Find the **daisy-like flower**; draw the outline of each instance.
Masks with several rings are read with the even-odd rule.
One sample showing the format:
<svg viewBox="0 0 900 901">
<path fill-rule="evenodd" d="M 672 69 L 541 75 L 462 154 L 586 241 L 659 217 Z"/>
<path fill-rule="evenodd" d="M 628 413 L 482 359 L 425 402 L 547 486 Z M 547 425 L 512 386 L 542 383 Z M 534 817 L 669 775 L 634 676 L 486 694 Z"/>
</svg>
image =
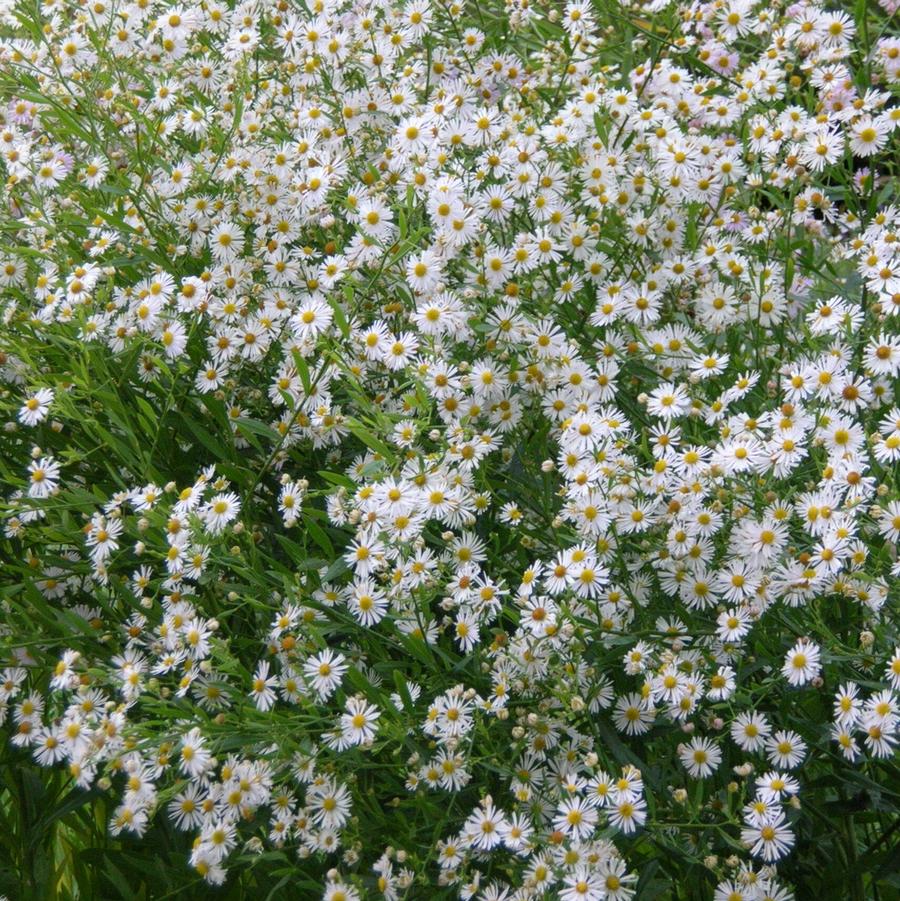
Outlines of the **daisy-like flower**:
<svg viewBox="0 0 900 901">
<path fill-rule="evenodd" d="M 415 293 L 424 294 L 434 291 L 440 283 L 442 276 L 441 262 L 438 256 L 431 250 L 425 250 L 420 254 L 409 259 L 406 270 L 406 280 Z"/>
<path fill-rule="evenodd" d="M 384 552 L 384 545 L 379 541 L 360 537 L 351 544 L 344 556 L 348 564 L 352 566 L 358 576 L 366 577 L 380 567 Z"/>
<path fill-rule="evenodd" d="M 766 739 L 765 746 L 767 756 L 773 765 L 792 769 L 798 766 L 806 756 L 807 746 L 796 733 L 788 731 L 778 731 Z"/>
<path fill-rule="evenodd" d="M 356 889 L 340 880 L 328 883 L 322 897 L 323 901 L 360 901 L 360 897 L 359 893 Z"/>
<path fill-rule="evenodd" d="M 307 659 L 303 667 L 304 675 L 321 698 L 326 699 L 336 691 L 348 668 L 345 656 L 327 649 Z"/>
<path fill-rule="evenodd" d="M 395 371 L 402 369 L 410 363 L 418 349 L 419 339 L 411 332 L 404 332 L 398 335 L 388 339 L 383 350 L 383 361 L 388 368 Z"/>
<path fill-rule="evenodd" d="M 900 371 L 900 338 L 882 333 L 873 340 L 866 346 L 865 357 L 865 364 L 868 371 L 877 375 L 896 376 Z"/>
<path fill-rule="evenodd" d="M 296 335 L 301 339 L 312 339 L 317 337 L 328 329 L 333 319 L 334 312 L 331 306 L 318 298 L 308 298 L 291 318 L 291 325 Z"/>
<path fill-rule="evenodd" d="M 892 688 L 896 691 L 900 691 L 900 647 L 896 647 L 892 656 L 887 662 L 885 672 L 885 677 L 890 683 Z"/>
<path fill-rule="evenodd" d="M 29 741 L 35 761 L 40 765 L 46 767 L 52 766 L 65 758 L 66 750 L 58 730 L 54 728 L 45 728 L 41 727 L 29 734 Z"/>
<path fill-rule="evenodd" d="M 206 741 L 199 728 L 194 728 L 182 737 L 180 749 L 178 753 L 180 770 L 191 779 L 202 775 L 212 764 L 214 758 L 206 746 Z M 196 812 L 199 814 L 199 807 Z"/>
<path fill-rule="evenodd" d="M 553 823 L 554 828 L 579 841 L 587 840 L 593 833 L 597 823 L 598 817 L 597 809 L 582 797 L 572 797 L 564 800 L 560 805 Z"/>
<path fill-rule="evenodd" d="M 628 872 L 628 867 L 624 859 L 617 856 L 613 856 L 601 861 L 598 869 L 607 901 L 627 901 L 634 896 L 634 886 L 638 879 L 638 874 L 634 872 Z"/>
<path fill-rule="evenodd" d="M 652 415 L 660 417 L 667 422 L 685 413 L 689 406 L 689 398 L 684 388 L 670 383 L 659 386 L 651 393 L 647 402 L 647 411 Z"/>
<path fill-rule="evenodd" d="M 810 134 L 805 141 L 801 153 L 801 158 L 804 164 L 813 172 L 818 172 L 837 161 L 843 149 L 844 139 L 840 132 L 833 128 L 823 126 Z"/>
<path fill-rule="evenodd" d="M 480 851 L 489 851 L 500 844 L 505 826 L 505 816 L 503 812 L 494 806 L 493 800 L 488 796 L 482 802 L 481 806 L 474 811 L 467 820 L 463 828 L 463 833 L 472 847 Z"/>
<path fill-rule="evenodd" d="M 273 707 L 277 698 L 275 691 L 279 681 L 277 677 L 269 675 L 269 661 L 261 661 L 258 665 L 252 680 L 251 690 L 249 695 L 258 709 L 262 711 L 268 711 Z"/>
<path fill-rule="evenodd" d="M 787 774 L 772 771 L 762 775 L 756 781 L 756 789 L 758 794 L 763 797 L 773 799 L 779 799 L 799 794 L 799 783 L 795 778 Z"/>
<path fill-rule="evenodd" d="M 579 866 L 565 878 L 562 890 L 559 895 L 560 901 L 604 901 L 607 895 L 604 885 L 604 881 L 600 873 L 591 870 L 585 866 Z"/>
<path fill-rule="evenodd" d="M 887 759 L 893 755 L 896 746 L 900 740 L 898 733 L 898 718 L 894 715 L 887 718 L 868 712 L 864 715 L 861 725 L 861 730 L 864 734 L 864 741 L 867 751 L 875 758 Z"/>
<path fill-rule="evenodd" d="M 51 495 L 59 485 L 60 473 L 60 465 L 51 457 L 43 457 L 30 463 L 28 469 L 29 477 L 28 496 L 37 499 L 44 499 Z"/>
<path fill-rule="evenodd" d="M 282 515 L 285 526 L 289 528 L 295 525 L 300 517 L 302 510 L 302 502 L 306 490 L 304 482 L 286 480 L 282 484 L 279 499 L 279 509 Z"/>
<path fill-rule="evenodd" d="M 374 626 L 384 618 L 388 608 L 388 601 L 385 595 L 371 580 L 363 579 L 353 584 L 347 603 L 351 613 L 363 625 L 369 627 Z"/>
<path fill-rule="evenodd" d="M 367 233 L 378 239 L 384 238 L 392 228 L 393 212 L 384 202 L 371 196 L 360 203 L 357 212 L 357 216 L 361 226 Z M 416 139 L 419 135 L 419 130 L 416 128 Z"/>
<path fill-rule="evenodd" d="M 735 671 L 729 666 L 721 666 L 710 678 L 708 694 L 711 700 L 717 701 L 729 699 L 734 693 L 736 688 Z"/>
<path fill-rule="evenodd" d="M 120 519 L 108 518 L 98 514 L 92 519 L 86 535 L 86 544 L 91 550 L 91 556 L 95 563 L 102 563 L 115 551 L 119 548 L 118 539 L 123 530 L 123 524 Z"/>
<path fill-rule="evenodd" d="M 712 741 L 707 738 L 695 737 L 687 744 L 680 745 L 678 751 L 681 762 L 692 778 L 705 778 L 713 773 L 720 765 L 722 757 L 721 752 Z"/>
<path fill-rule="evenodd" d="M 20 409 L 18 415 L 19 421 L 27 426 L 32 427 L 43 421 L 47 416 L 54 397 L 53 389 L 42 388 L 27 398 Z"/>
<path fill-rule="evenodd" d="M 237 494 L 233 492 L 224 492 L 216 495 L 201 509 L 200 514 L 208 531 L 214 535 L 220 534 L 229 524 L 235 520 L 240 511 L 240 500 Z"/>
<path fill-rule="evenodd" d="M 717 884 L 714 896 L 714 901 L 754 901 L 758 896 L 756 888 L 742 885 L 738 880 L 726 880 Z"/>
<path fill-rule="evenodd" d="M 739 608 L 726 611 L 720 614 L 717 620 L 718 634 L 721 640 L 729 642 L 739 642 L 746 636 L 750 629 L 751 623 L 750 617 L 747 611 Z"/>
<path fill-rule="evenodd" d="M 373 705 L 368 704 L 363 698 L 349 698 L 346 704 L 345 711 L 340 720 L 340 726 L 343 741 L 349 745 L 372 744 L 377 728 L 377 721 L 380 716 L 380 711 Z"/>
<path fill-rule="evenodd" d="M 843 758 L 850 763 L 854 763 L 862 758 L 862 754 L 856 736 L 850 731 L 839 723 L 835 723 L 831 728 L 830 733 L 832 740 L 836 742 Z"/>
<path fill-rule="evenodd" d="M 210 622 L 200 617 L 195 616 L 185 622 L 182 631 L 183 638 L 188 654 L 196 660 L 201 660 L 208 656 L 210 648 L 210 640 L 213 632 Z M 208 699 L 217 703 L 219 699 L 217 692 L 207 695 Z"/>
<path fill-rule="evenodd" d="M 33 176 L 36 187 L 48 191 L 56 187 L 67 175 L 63 162 L 57 158 L 50 158 L 43 161 L 34 171 Z"/>
<path fill-rule="evenodd" d="M 862 712 L 862 703 L 859 697 L 859 687 L 854 683 L 846 683 L 841 685 L 834 699 L 834 714 L 835 722 L 844 728 L 852 729 L 859 719 Z"/>
<path fill-rule="evenodd" d="M 213 229 L 209 236 L 209 243 L 211 251 L 216 259 L 222 262 L 229 262 L 239 257 L 243 251 L 244 245 L 244 237 L 242 231 L 232 222 L 222 222 Z"/>
<path fill-rule="evenodd" d="M 891 124 L 883 117 L 874 117 L 864 114 L 851 126 L 850 145 L 852 153 L 857 156 L 864 157 L 872 156 L 884 148 L 891 130 Z"/>
<path fill-rule="evenodd" d="M 636 694 L 630 694 L 619 698 L 615 707 L 615 717 L 614 722 L 618 730 L 630 735 L 641 735 L 648 731 L 655 717 L 653 709 L 649 708 L 641 696 Z"/>
<path fill-rule="evenodd" d="M 349 817 L 352 806 L 352 801 L 350 793 L 345 785 L 337 784 L 327 779 L 311 786 L 308 795 L 314 821 L 323 828 L 331 830 L 340 829 L 346 822 Z"/>
<path fill-rule="evenodd" d="M 477 646 L 480 638 L 480 631 L 478 618 L 474 611 L 462 610 L 457 615 L 454 624 L 455 639 L 463 652 L 467 653 Z"/>
<path fill-rule="evenodd" d="M 744 806 L 743 813 L 745 824 L 751 828 L 760 826 L 770 821 L 775 814 L 780 813 L 776 798 L 770 795 L 766 795 L 758 794 L 757 797 Z"/>
<path fill-rule="evenodd" d="M 742 829 L 741 840 L 750 849 L 750 853 L 768 863 L 776 861 L 784 857 L 794 845 L 795 837 L 785 823 L 784 813 L 778 812 L 774 816 L 758 825 Z"/>
<path fill-rule="evenodd" d="M 820 650 L 816 644 L 807 640 L 797 642 L 791 650 L 787 652 L 782 670 L 782 674 L 792 686 L 805 685 L 818 676 L 821 671 Z"/>
<path fill-rule="evenodd" d="M 190 783 L 184 790 L 176 795 L 169 803 L 167 808 L 168 814 L 177 829 L 181 831 L 189 831 L 197 828 L 203 823 L 203 791 L 199 785 Z"/>
<path fill-rule="evenodd" d="M 609 822 L 612 827 L 623 832 L 628 835 L 634 832 L 646 822 L 646 806 L 642 800 L 620 800 L 611 805 L 608 811 Z"/>
</svg>

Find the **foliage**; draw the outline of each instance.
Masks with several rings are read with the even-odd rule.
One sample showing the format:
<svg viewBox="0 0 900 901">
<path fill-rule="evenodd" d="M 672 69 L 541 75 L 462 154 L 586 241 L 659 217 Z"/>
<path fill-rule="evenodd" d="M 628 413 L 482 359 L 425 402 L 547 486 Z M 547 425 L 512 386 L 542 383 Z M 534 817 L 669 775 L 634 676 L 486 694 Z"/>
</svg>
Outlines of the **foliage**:
<svg viewBox="0 0 900 901">
<path fill-rule="evenodd" d="M 900 210 L 897 205 L 900 51 L 893 0 L 834 8 L 826 2 L 468 2 L 68 0 L 0 2 L 0 142 L 5 183 L 0 220 L 0 514 L 2 719 L 8 732 L 0 763 L 0 892 L 12 898 L 582 899 L 900 898 L 900 726 L 898 621 Z"/>
</svg>

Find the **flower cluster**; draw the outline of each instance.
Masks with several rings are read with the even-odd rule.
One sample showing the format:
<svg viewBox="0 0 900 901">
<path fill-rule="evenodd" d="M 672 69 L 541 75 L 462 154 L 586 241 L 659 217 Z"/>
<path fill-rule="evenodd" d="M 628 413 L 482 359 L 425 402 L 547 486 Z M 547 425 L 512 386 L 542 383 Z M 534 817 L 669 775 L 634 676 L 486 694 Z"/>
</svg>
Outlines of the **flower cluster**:
<svg viewBox="0 0 900 901">
<path fill-rule="evenodd" d="M 149 837 L 161 817 L 187 834 L 184 859 L 212 885 L 261 855 L 297 870 L 327 901 L 431 896 L 496 901 L 619 901 L 703 877 L 715 899 L 786 900 L 803 873 L 778 869 L 816 842 L 803 799 L 840 783 L 895 794 L 900 675 L 895 592 L 900 521 L 900 208 L 897 204 L 900 50 L 890 1 L 853 15 L 819 0 L 620 4 L 366 0 L 203 2 L 63 0 L 39 8 L 0 2 L 0 140 L 6 187 L 0 272 L 1 509 L 13 591 L 4 593 L 2 710 L 21 758 L 68 769 L 75 790 L 96 787 L 116 798 L 110 833 Z"/>
</svg>

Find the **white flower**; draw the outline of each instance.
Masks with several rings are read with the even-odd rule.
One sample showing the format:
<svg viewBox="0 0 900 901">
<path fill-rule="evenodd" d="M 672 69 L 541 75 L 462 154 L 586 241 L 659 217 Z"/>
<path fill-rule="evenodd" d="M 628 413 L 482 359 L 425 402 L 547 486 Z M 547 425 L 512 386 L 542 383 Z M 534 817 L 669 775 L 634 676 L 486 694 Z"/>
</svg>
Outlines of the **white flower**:
<svg viewBox="0 0 900 901">
<path fill-rule="evenodd" d="M 850 141 L 851 150 L 854 155 L 864 157 L 870 156 L 880 151 L 885 145 L 891 130 L 891 125 L 885 117 L 874 117 L 864 114 L 853 124 Z"/>
<path fill-rule="evenodd" d="M 580 841 L 588 840 L 594 832 L 598 819 L 598 812 L 594 805 L 579 797 L 564 799 L 558 808 L 557 814 L 553 822 L 554 829 L 559 830 L 564 834 Z"/>
<path fill-rule="evenodd" d="M 28 496 L 32 498 L 41 499 L 47 498 L 58 486 L 60 475 L 60 465 L 51 457 L 43 457 L 28 466 L 29 476 Z"/>
<path fill-rule="evenodd" d="M 325 650 L 307 660 L 304 664 L 303 670 L 305 676 L 312 684 L 317 693 L 324 699 L 330 697 L 338 687 L 348 668 L 343 655 L 329 650 Z"/>
<path fill-rule="evenodd" d="M 377 727 L 376 723 L 381 714 L 378 708 L 367 703 L 363 698 L 349 698 L 346 703 L 345 712 L 340 719 L 340 725 L 343 741 L 349 745 L 369 744 L 373 741 Z"/>
<path fill-rule="evenodd" d="M 667 422 L 685 413 L 689 406 L 689 398 L 684 388 L 671 383 L 665 383 L 652 391 L 647 403 L 647 409 L 650 414 L 661 418 Z"/>
<path fill-rule="evenodd" d="M 24 425 L 32 427 L 43 421 L 48 415 L 50 406 L 54 398 L 54 390 L 47 388 L 42 388 L 26 399 L 19 411 L 18 418 Z"/>
<path fill-rule="evenodd" d="M 204 522 L 208 531 L 213 535 L 221 533 L 238 515 L 240 511 L 240 498 L 233 492 L 224 492 L 214 496 L 200 511 L 200 515 Z"/>
<path fill-rule="evenodd" d="M 118 539 L 123 529 L 123 522 L 119 519 L 110 519 L 98 514 L 92 518 L 86 537 L 86 543 L 91 549 L 92 559 L 96 562 L 101 563 L 107 559 L 113 552 L 119 548 Z"/>
<path fill-rule="evenodd" d="M 708 738 L 694 737 L 689 744 L 683 744 L 679 746 L 679 756 L 683 765 L 691 776 L 695 778 L 705 778 L 713 773 L 718 768 L 722 758 L 721 751 Z"/>
<path fill-rule="evenodd" d="M 353 584 L 347 603 L 351 613 L 364 626 L 371 627 L 381 621 L 387 612 L 388 601 L 385 595 L 370 579 L 360 579 Z"/>
<path fill-rule="evenodd" d="M 592 871 L 585 866 L 579 866 L 573 872 L 566 876 L 563 888 L 559 895 L 560 901 L 604 901 L 607 895 L 604 885 L 604 880 L 601 874 Z"/>
<path fill-rule="evenodd" d="M 503 812 L 495 807 L 489 796 L 482 803 L 470 816 L 463 827 L 463 833 L 473 848 L 480 851 L 489 851 L 501 843 L 503 831 L 505 827 L 505 817 Z"/>
<path fill-rule="evenodd" d="M 778 731 L 766 739 L 765 746 L 767 756 L 773 765 L 793 769 L 801 763 L 806 754 L 806 745 L 796 733 L 789 731 Z"/>
<path fill-rule="evenodd" d="M 765 742 L 771 731 L 767 720 L 764 716 L 750 712 L 743 712 L 732 722 L 730 730 L 731 737 L 742 750 L 750 752 L 759 750 L 764 746 Z"/>
<path fill-rule="evenodd" d="M 784 664 L 781 671 L 783 675 L 793 687 L 806 684 L 818 676 L 821 671 L 820 654 L 819 646 L 810 641 L 798 641 L 786 655 Z"/>
<path fill-rule="evenodd" d="M 205 740 L 199 728 L 193 728 L 181 740 L 181 747 L 179 753 L 179 767 L 182 772 L 189 777 L 194 778 L 200 775 L 208 769 L 212 763 L 213 757 L 205 745 Z M 181 809 L 182 814 L 186 814 L 183 805 Z"/>
<path fill-rule="evenodd" d="M 209 236 L 209 243 L 211 251 L 216 259 L 225 262 L 233 260 L 241 255 L 244 245 L 243 233 L 234 223 L 226 222 L 221 222 L 212 231 Z"/>
<path fill-rule="evenodd" d="M 612 804 L 609 810 L 609 821 L 610 825 L 626 834 L 630 834 L 636 831 L 646 820 L 646 806 L 642 800 L 634 800 L 622 799 Z"/>
<path fill-rule="evenodd" d="M 406 270 L 406 279 L 413 291 L 424 294 L 433 291 L 439 285 L 442 275 L 441 263 L 436 254 L 430 250 L 425 250 L 420 254 L 408 260 Z"/>
<path fill-rule="evenodd" d="M 274 689 L 278 686 L 278 678 L 274 676 L 269 676 L 269 661 L 261 661 L 258 665 L 252 680 L 252 687 L 249 695 L 259 710 L 266 711 L 270 710 L 274 705 L 277 697 Z"/>
<path fill-rule="evenodd" d="M 786 855 L 794 845 L 795 839 L 793 834 L 785 824 L 784 813 L 778 812 L 770 818 L 764 821 L 759 825 L 743 829 L 741 833 L 741 839 L 744 844 L 749 847 L 752 854 L 763 859 L 767 864 L 780 859 Z"/>
</svg>

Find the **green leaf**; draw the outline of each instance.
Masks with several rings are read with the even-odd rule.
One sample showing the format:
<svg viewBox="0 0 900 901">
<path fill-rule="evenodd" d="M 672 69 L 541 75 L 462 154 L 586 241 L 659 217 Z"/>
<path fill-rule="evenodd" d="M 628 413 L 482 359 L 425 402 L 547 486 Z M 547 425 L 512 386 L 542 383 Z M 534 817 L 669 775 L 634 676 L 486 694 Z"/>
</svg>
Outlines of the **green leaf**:
<svg viewBox="0 0 900 901">
<path fill-rule="evenodd" d="M 269 439 L 276 443 L 281 440 L 281 436 L 275 429 L 263 422 L 253 419 L 240 417 L 236 422 L 240 429 Z"/>
<path fill-rule="evenodd" d="M 318 475 L 326 481 L 338 486 L 344 487 L 351 491 L 355 490 L 356 487 L 353 481 L 345 475 L 326 471 L 318 471 Z"/>
<path fill-rule="evenodd" d="M 309 367 L 304 358 L 295 350 L 291 354 L 306 395 L 309 396 L 312 392 Z"/>
<path fill-rule="evenodd" d="M 347 340 L 350 336 L 350 328 L 344 310 L 339 302 L 333 297 L 329 299 L 329 303 L 334 312 L 334 317 L 343 338 Z M 348 289 L 352 292 L 351 286 L 345 286 L 345 296 Z"/>
<path fill-rule="evenodd" d="M 314 521 L 311 515 L 305 512 L 302 517 L 304 525 L 309 534 L 328 559 L 332 559 L 335 554 L 333 545 L 326 534 Z"/>
<path fill-rule="evenodd" d="M 382 456 L 385 460 L 390 461 L 394 458 L 390 449 L 385 443 L 375 436 L 372 431 L 357 419 L 348 419 L 346 422 L 349 431 L 362 441 L 369 448 Z"/>
</svg>

